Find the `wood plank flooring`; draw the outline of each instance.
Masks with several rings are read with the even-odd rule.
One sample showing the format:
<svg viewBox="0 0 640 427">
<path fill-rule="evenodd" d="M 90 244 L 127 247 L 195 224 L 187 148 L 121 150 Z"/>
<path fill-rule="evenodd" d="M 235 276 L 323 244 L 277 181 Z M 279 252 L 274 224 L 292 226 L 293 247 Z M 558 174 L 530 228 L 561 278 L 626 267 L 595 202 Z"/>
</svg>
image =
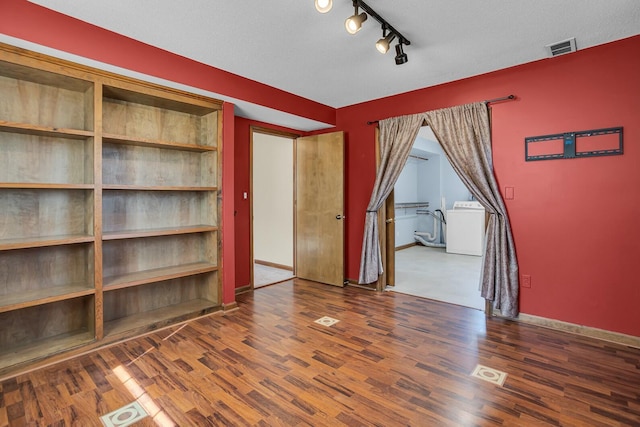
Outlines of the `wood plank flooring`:
<svg viewBox="0 0 640 427">
<path fill-rule="evenodd" d="M 488 319 L 479 311 L 391 292 L 379 294 L 356 288 L 338 288 L 297 280 L 263 288 L 239 297 L 240 309 L 225 315 L 216 314 L 107 348 L 8 380 L 0 383 L 0 426 L 101 426 L 99 417 L 136 400 L 155 416 L 142 419 L 136 426 L 236 426 L 501 426 L 599 426 L 640 425 L 640 350 L 499 319 Z M 503 387 L 469 376 L 478 363 L 508 373 Z M 324 315 L 340 320 L 330 327 L 313 323 Z"/>
</svg>

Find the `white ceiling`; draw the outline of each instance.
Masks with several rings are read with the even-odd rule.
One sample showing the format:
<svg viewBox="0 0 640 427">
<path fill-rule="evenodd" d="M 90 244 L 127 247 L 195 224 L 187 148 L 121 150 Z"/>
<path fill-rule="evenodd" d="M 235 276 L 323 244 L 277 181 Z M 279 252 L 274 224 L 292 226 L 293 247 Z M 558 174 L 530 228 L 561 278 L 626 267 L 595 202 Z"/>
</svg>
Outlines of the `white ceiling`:
<svg viewBox="0 0 640 427">
<path fill-rule="evenodd" d="M 544 45 L 576 37 L 578 50 L 635 35 L 640 33 L 640 0 L 398 0 L 394 1 L 368 0 L 365 2 L 412 42 L 404 49 L 410 61 L 402 66 L 395 65 L 393 48 L 384 56 L 373 47 L 381 32 L 380 25 L 371 17 L 365 22 L 361 31 L 353 36 L 346 33 L 343 20 L 354 12 L 351 0 L 334 0 L 334 9 L 324 15 L 315 10 L 313 0 L 134 0 L 31 0 L 32 2 L 96 25 L 195 60 L 336 108 L 484 73 L 545 58 L 547 54 Z"/>
</svg>

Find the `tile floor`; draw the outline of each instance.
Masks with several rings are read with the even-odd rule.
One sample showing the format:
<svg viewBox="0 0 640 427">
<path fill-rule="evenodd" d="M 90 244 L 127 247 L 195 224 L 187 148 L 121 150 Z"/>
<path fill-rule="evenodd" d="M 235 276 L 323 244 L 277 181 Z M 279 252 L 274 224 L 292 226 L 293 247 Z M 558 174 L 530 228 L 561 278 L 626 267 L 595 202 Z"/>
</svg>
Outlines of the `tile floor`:
<svg viewBox="0 0 640 427">
<path fill-rule="evenodd" d="M 421 246 L 414 246 L 396 252 L 396 286 L 390 290 L 482 310 L 485 308 L 485 300 L 480 296 L 479 283 L 481 264 L 481 257 L 475 256 L 452 254 L 447 254 L 444 248 L 433 248 Z"/>
<path fill-rule="evenodd" d="M 261 264 L 254 264 L 254 288 L 256 288 L 294 278 L 293 272 L 290 270 L 286 270 L 263 265 Z"/>
</svg>

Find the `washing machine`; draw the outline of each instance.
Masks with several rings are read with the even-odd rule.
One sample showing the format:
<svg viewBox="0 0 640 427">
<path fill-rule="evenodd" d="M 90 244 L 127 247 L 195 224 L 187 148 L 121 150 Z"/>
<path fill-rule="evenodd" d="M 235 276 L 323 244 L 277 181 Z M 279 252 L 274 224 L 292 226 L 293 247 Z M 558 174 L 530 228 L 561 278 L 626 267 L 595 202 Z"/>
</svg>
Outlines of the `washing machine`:
<svg viewBox="0 0 640 427">
<path fill-rule="evenodd" d="M 482 256 L 484 248 L 485 228 L 485 210 L 479 202 L 475 201 L 455 201 L 452 210 L 447 210 L 446 221 L 446 252 L 456 254 Z"/>
</svg>

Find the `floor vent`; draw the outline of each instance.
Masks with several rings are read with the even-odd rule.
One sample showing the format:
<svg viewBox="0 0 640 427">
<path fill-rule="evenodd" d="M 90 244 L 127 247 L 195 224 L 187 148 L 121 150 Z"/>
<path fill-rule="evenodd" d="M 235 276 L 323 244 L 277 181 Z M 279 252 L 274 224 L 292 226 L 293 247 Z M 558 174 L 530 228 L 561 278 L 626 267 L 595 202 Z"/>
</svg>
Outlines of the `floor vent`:
<svg viewBox="0 0 640 427">
<path fill-rule="evenodd" d="M 143 408 L 136 400 L 130 404 L 123 407 L 101 417 L 100 418 L 105 427 L 126 427 L 131 425 L 148 416 L 147 412 Z"/>
<path fill-rule="evenodd" d="M 471 375 L 471 376 L 493 383 L 502 387 L 508 375 L 504 372 L 500 371 L 481 365 L 477 365 Z"/>
<path fill-rule="evenodd" d="M 326 316 L 323 317 L 314 321 L 315 323 L 326 326 L 331 326 L 339 322 L 339 320 Z"/>
<path fill-rule="evenodd" d="M 566 40 L 555 43 L 545 46 L 547 50 L 550 57 L 554 57 L 568 53 L 574 52 L 577 50 L 576 46 L 576 42 L 575 38 L 571 38 Z"/>
</svg>

